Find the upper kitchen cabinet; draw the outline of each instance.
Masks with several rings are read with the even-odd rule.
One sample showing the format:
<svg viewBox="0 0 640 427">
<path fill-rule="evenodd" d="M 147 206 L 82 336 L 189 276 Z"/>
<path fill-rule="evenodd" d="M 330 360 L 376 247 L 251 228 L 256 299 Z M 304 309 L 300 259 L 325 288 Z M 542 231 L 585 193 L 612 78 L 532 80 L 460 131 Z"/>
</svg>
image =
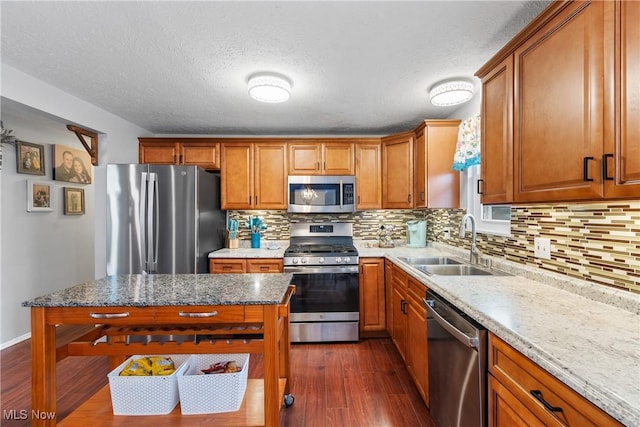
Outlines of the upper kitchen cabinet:
<svg viewBox="0 0 640 427">
<path fill-rule="evenodd" d="M 613 70 L 614 76 L 606 79 L 610 95 L 605 104 L 605 146 L 603 160 L 603 176 L 606 196 L 615 198 L 640 197 L 640 44 L 640 2 L 630 1 L 624 1 L 605 5 L 606 22 L 615 24 L 606 28 L 607 34 L 614 34 L 614 56 L 608 64 L 606 72 Z M 613 127 L 606 126 L 613 122 Z"/>
<path fill-rule="evenodd" d="M 356 164 L 355 168 L 356 184 L 356 210 L 378 209 L 382 209 L 382 200 L 381 145 L 379 140 L 368 143 L 362 142 L 356 143 Z"/>
<path fill-rule="evenodd" d="M 456 148 L 460 120 L 426 120 L 415 129 L 415 198 L 414 207 L 443 208 L 458 208 L 460 196 L 459 191 L 459 172 L 452 170 L 453 159 Z"/>
<path fill-rule="evenodd" d="M 158 164 L 187 165 L 196 165 L 208 170 L 216 170 L 220 169 L 220 144 L 215 140 L 208 138 L 139 138 L 139 163 Z"/>
<path fill-rule="evenodd" d="M 554 2 L 477 73 L 483 82 L 483 136 L 482 181 L 479 185 L 483 203 L 517 203 L 592 200 L 638 197 L 640 193 L 640 131 L 637 124 L 640 119 L 640 86 L 636 83 L 640 77 L 640 31 L 635 24 L 640 16 L 638 2 L 616 1 L 606 2 Z M 513 168 L 508 164 L 511 157 Z"/>
<path fill-rule="evenodd" d="M 407 132 L 393 135 L 382 138 L 382 192 L 383 208 L 398 209 L 409 209 L 413 208 L 414 175 L 414 146 L 415 136 L 414 132 Z"/>
<path fill-rule="evenodd" d="M 481 150 L 482 156 L 481 180 L 478 184 L 478 191 L 481 195 L 482 204 L 512 203 L 513 197 L 513 56 L 509 56 L 485 76 L 482 80 L 482 96 L 483 102 L 481 115 L 482 125 Z"/>
<path fill-rule="evenodd" d="M 515 121 L 514 132 L 514 172 L 517 178 L 514 197 L 516 202 L 529 202 L 571 200 L 599 198 L 603 196 L 602 181 L 598 166 L 603 153 L 604 47 L 604 2 L 575 2 L 570 4 L 518 48 L 514 54 L 515 97 L 514 110 Z"/>
<path fill-rule="evenodd" d="M 354 175 L 355 171 L 354 148 L 354 142 L 325 142 L 318 140 L 308 140 L 306 141 L 293 141 L 288 143 L 289 155 L 289 164 L 288 171 L 289 175 Z"/>
<path fill-rule="evenodd" d="M 223 210 L 234 209 L 287 209 L 286 193 L 287 172 L 286 165 L 287 152 L 285 143 L 269 142 L 254 143 L 247 141 L 235 141 L 221 144 L 221 197 Z"/>
</svg>

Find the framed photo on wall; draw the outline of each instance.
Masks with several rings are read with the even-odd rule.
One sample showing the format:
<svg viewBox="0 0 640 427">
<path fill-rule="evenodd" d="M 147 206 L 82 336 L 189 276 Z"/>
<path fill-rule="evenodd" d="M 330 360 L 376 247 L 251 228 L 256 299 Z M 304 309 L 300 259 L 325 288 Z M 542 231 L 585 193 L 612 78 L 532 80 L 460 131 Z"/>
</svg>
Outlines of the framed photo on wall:
<svg viewBox="0 0 640 427">
<path fill-rule="evenodd" d="M 64 200 L 64 215 L 85 215 L 85 210 L 84 189 L 81 188 L 65 187 L 63 188 Z"/>
<path fill-rule="evenodd" d="M 27 212 L 49 212 L 54 210 L 55 201 L 54 183 L 29 180 L 27 182 Z"/>
<path fill-rule="evenodd" d="M 84 184 L 90 184 L 92 181 L 92 167 L 90 155 L 84 150 L 77 149 L 57 144 L 53 146 L 54 179 L 58 181 L 63 181 Z"/>
<path fill-rule="evenodd" d="M 44 145 L 36 144 L 17 140 L 16 145 L 17 173 L 40 175 L 45 175 L 45 168 Z"/>
</svg>

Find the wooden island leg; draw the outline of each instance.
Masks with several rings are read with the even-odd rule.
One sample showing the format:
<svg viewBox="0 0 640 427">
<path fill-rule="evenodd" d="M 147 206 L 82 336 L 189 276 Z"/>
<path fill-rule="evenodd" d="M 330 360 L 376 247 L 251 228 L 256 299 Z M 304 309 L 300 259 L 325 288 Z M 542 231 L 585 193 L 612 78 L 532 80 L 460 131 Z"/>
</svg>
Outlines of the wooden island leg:
<svg viewBox="0 0 640 427">
<path fill-rule="evenodd" d="M 32 375 L 32 400 L 31 425 L 40 427 L 56 425 L 56 336 L 55 325 L 47 324 L 45 314 L 47 309 L 43 307 L 31 307 L 31 341 Z"/>
<path fill-rule="evenodd" d="M 278 332 L 278 305 L 264 305 L 264 400 L 265 426 L 270 427 L 275 427 L 279 426 L 279 416 L 281 404 L 281 400 L 279 392 L 279 363 L 280 359 L 279 355 Z"/>
</svg>

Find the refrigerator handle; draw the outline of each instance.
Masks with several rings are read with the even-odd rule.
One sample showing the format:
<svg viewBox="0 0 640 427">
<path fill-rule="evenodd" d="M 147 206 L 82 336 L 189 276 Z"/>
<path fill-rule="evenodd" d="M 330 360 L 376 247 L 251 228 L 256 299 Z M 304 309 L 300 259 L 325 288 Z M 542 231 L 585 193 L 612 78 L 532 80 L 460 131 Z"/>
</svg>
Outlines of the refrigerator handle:
<svg viewBox="0 0 640 427">
<path fill-rule="evenodd" d="M 142 250 L 141 257 L 143 261 L 141 263 L 143 268 L 143 272 L 147 272 L 149 267 L 148 266 L 147 243 L 147 198 L 148 176 L 148 172 L 141 172 L 141 183 L 140 187 L 141 191 L 140 196 L 140 213 L 139 211 L 140 216 L 139 220 L 140 222 L 143 235 L 142 238 L 142 244 L 141 246 Z"/>
<path fill-rule="evenodd" d="M 158 259 L 159 237 L 159 231 L 160 233 L 159 224 L 160 222 L 158 218 L 159 214 L 158 212 L 159 206 L 159 196 L 157 174 L 154 173 L 153 186 L 153 222 L 155 225 L 155 229 L 153 235 L 153 261 L 152 268 L 153 272 L 156 272 L 158 267 Z"/>
<path fill-rule="evenodd" d="M 155 271 L 154 260 L 154 242 L 156 237 L 154 233 L 154 222 L 155 206 L 154 206 L 156 183 L 156 173 L 149 173 L 148 187 L 146 204 L 148 204 L 146 220 L 146 252 L 147 272 L 151 273 Z"/>
</svg>

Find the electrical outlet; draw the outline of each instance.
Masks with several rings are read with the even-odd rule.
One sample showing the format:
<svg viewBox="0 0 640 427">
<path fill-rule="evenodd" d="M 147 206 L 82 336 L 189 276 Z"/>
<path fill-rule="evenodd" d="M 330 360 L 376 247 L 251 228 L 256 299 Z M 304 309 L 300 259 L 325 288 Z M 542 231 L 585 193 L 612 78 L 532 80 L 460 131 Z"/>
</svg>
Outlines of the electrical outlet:
<svg viewBox="0 0 640 427">
<path fill-rule="evenodd" d="M 450 239 L 451 235 L 451 228 L 449 227 L 444 227 L 443 232 L 443 238 L 446 240 Z"/>
<path fill-rule="evenodd" d="M 550 243 L 550 239 L 546 238 L 542 238 L 536 237 L 534 240 L 534 253 L 535 257 L 543 259 L 551 259 Z"/>
</svg>

